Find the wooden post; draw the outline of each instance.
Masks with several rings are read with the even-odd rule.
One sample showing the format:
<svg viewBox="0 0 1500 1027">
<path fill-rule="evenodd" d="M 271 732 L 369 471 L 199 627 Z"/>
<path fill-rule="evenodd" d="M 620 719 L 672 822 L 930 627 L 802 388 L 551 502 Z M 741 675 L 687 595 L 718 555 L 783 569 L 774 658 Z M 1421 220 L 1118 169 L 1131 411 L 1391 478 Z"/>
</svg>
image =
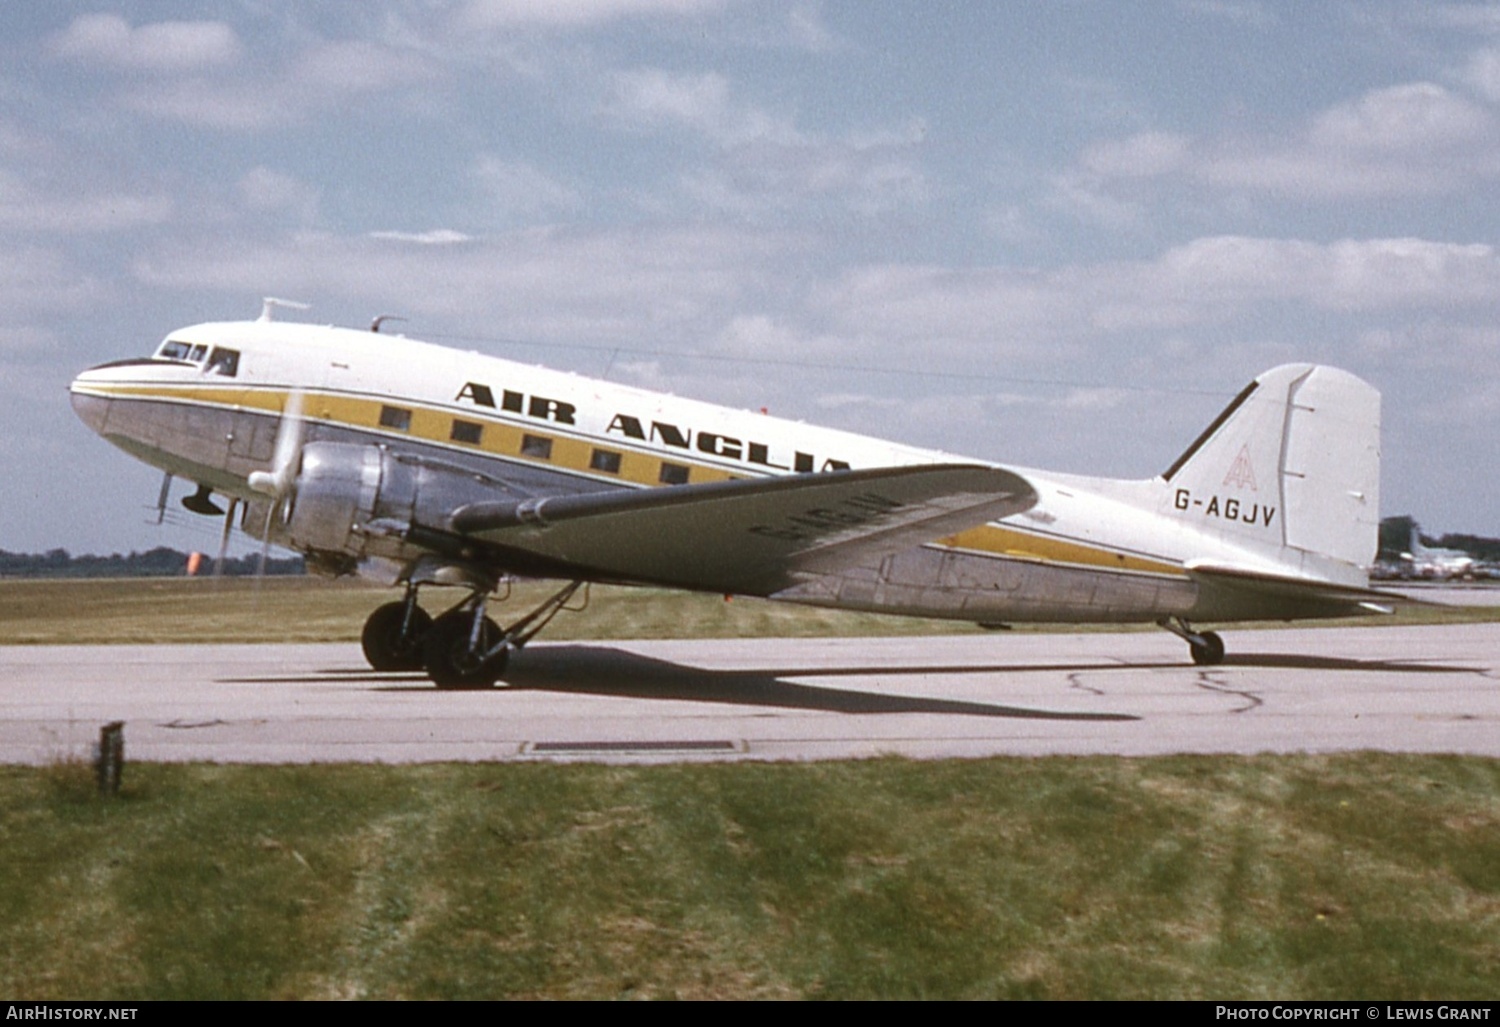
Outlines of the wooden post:
<svg viewBox="0 0 1500 1027">
<path fill-rule="evenodd" d="M 100 795 L 104 797 L 112 797 L 118 794 L 123 769 L 124 753 L 123 721 L 117 721 L 104 725 L 101 729 L 99 742 L 95 752 L 95 773 Z"/>
</svg>

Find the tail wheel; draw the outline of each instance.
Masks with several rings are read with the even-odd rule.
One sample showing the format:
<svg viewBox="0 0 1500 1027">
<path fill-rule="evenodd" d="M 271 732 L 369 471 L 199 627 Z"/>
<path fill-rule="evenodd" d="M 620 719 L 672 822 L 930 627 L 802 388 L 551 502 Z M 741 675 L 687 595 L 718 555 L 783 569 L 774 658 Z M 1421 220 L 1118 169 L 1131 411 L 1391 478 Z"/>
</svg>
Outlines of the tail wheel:
<svg viewBox="0 0 1500 1027">
<path fill-rule="evenodd" d="M 502 633 L 498 625 L 486 616 L 481 623 L 478 650 L 471 646 L 473 613 L 459 610 L 445 614 L 434 621 L 426 633 L 423 651 L 425 668 L 436 686 L 441 689 L 491 688 L 503 672 L 508 661 L 508 649 L 486 659 L 483 655 L 500 641 Z"/>
<path fill-rule="evenodd" d="M 1190 652 L 1195 665 L 1206 666 L 1221 664 L 1225 655 L 1225 646 L 1221 637 L 1216 632 L 1204 632 L 1199 637 L 1200 641 L 1190 642 Z"/>
<path fill-rule="evenodd" d="M 380 606 L 367 618 L 362 632 L 361 643 L 364 654 L 371 667 L 378 671 L 411 671 L 424 669 L 424 640 L 433 623 L 430 615 L 419 607 L 412 606 L 408 620 L 406 602 L 397 601 Z"/>
</svg>

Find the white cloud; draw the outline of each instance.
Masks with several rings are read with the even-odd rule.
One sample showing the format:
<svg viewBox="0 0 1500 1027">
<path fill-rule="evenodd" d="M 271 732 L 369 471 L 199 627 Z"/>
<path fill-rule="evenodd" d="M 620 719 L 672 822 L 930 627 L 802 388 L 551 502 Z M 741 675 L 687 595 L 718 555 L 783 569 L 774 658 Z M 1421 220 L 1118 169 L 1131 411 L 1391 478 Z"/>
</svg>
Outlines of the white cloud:
<svg viewBox="0 0 1500 1027">
<path fill-rule="evenodd" d="M 807 140 L 791 145 L 763 142 L 735 147 L 718 154 L 707 165 L 684 176 L 686 192 L 705 206 L 744 217 L 800 209 L 825 203 L 872 218 L 894 210 L 918 208 L 931 198 L 931 188 L 920 164 L 904 148 L 862 147 L 837 139 Z"/>
<path fill-rule="evenodd" d="M 231 64 L 241 56 L 241 46 L 232 26 L 216 21 L 169 21 L 133 27 L 123 18 L 108 13 L 77 16 L 65 31 L 52 38 L 50 52 L 59 58 L 121 70 L 171 72 L 191 71 Z"/>
<path fill-rule="evenodd" d="M 1493 141 L 1494 120 L 1488 112 L 1431 82 L 1417 82 L 1373 90 L 1354 101 L 1330 108 L 1315 119 L 1308 134 L 1308 143 L 1317 148 L 1415 153 L 1434 148 L 1446 149 L 1479 141 Z"/>
<path fill-rule="evenodd" d="M 525 216 L 561 212 L 575 212 L 583 207 L 583 198 L 578 190 L 559 181 L 527 162 L 506 160 L 487 154 L 477 161 L 472 173 L 481 190 L 499 211 L 508 216 Z"/>
<path fill-rule="evenodd" d="M 828 336 L 811 336 L 805 326 L 761 312 L 734 313 L 712 340 L 711 348 L 714 352 L 743 357 L 749 360 L 790 360 L 807 361 L 815 359 L 819 362 L 830 363 L 851 359 L 857 355 L 845 340 Z"/>
<path fill-rule="evenodd" d="M 638 228 L 618 231 L 533 228 L 472 240 L 448 229 L 427 233 L 385 231 L 358 237 L 306 232 L 289 239 L 221 246 L 200 238 L 190 250 L 170 241 L 154 247 L 135 260 L 134 273 L 146 285 L 176 290 L 205 289 L 243 296 L 273 293 L 343 297 L 370 306 L 484 326 L 487 333 L 521 339 L 566 341 L 664 339 L 698 342 L 722 323 L 726 314 L 767 279 L 773 254 L 785 251 L 763 237 L 718 229 Z"/>
<path fill-rule="evenodd" d="M 441 76 L 429 60 L 416 52 L 358 40 L 323 41 L 300 50 L 283 63 L 257 67 L 251 71 L 232 71 L 214 76 L 200 74 L 142 83 L 124 92 L 119 101 L 131 109 L 150 116 L 219 130 L 252 131 L 300 122 L 330 109 L 346 113 L 348 104 L 363 97 L 383 95 L 434 81 Z"/>
<path fill-rule="evenodd" d="M 44 322 L 51 322 L 56 312 L 75 310 L 85 305 L 100 303 L 105 289 L 99 282 L 55 247 L 39 244 L 8 247 L 6 260 L 0 267 L 0 308 L 6 311 L 6 337 L 12 340 L 50 337 L 52 328 L 38 328 L 32 321 L 45 313 Z"/>
<path fill-rule="evenodd" d="M 303 222 L 310 222 L 315 218 L 318 204 L 318 193 L 315 188 L 292 176 L 263 167 L 256 167 L 244 175 L 237 184 L 237 190 L 244 204 L 252 211 L 261 212 L 289 212 Z"/>
<path fill-rule="evenodd" d="M 787 13 L 787 23 L 792 39 L 799 45 L 812 52 L 827 52 L 840 46 L 840 41 L 826 25 L 815 8 L 800 5 Z"/>
<path fill-rule="evenodd" d="M 373 239 L 409 243 L 428 246 L 450 246 L 471 241 L 472 237 L 459 231 L 448 229 L 437 229 L 418 233 L 388 230 L 369 232 L 369 237 Z"/>
<path fill-rule="evenodd" d="M 1106 141 L 1092 145 L 1082 154 L 1081 165 L 1090 173 L 1101 176 L 1129 178 L 1155 176 L 1173 172 L 1182 167 L 1188 156 L 1188 139 L 1182 135 L 1159 132 L 1145 132 L 1120 140 Z"/>
<path fill-rule="evenodd" d="M 1189 13 L 1225 19 L 1240 25 L 1260 28 L 1274 25 L 1278 18 L 1262 3 L 1251 0 L 1176 0 L 1176 6 Z"/>
<path fill-rule="evenodd" d="M 681 74 L 648 67 L 615 74 L 606 111 L 628 125 L 653 129 L 681 129 L 700 135 L 711 147 L 700 165 L 683 173 L 681 183 L 691 197 L 709 208 L 745 218 L 826 202 L 868 217 L 925 204 L 932 196 L 928 178 L 915 156 L 926 139 L 926 126 L 921 120 L 834 136 L 801 131 L 792 120 L 735 100 L 729 79 L 719 73 Z M 662 202 L 664 210 L 676 199 Z"/>
<path fill-rule="evenodd" d="M 1073 207 L 1107 224 L 1124 223 L 1112 205 L 1128 210 L 1140 201 L 1121 198 L 1114 186 L 1140 187 L 1152 180 L 1180 178 L 1219 190 L 1248 190 L 1304 199 L 1369 198 L 1428 195 L 1462 189 L 1500 177 L 1500 123 L 1494 113 L 1434 83 L 1419 82 L 1372 90 L 1355 99 L 1323 110 L 1287 141 L 1271 137 L 1194 139 L 1175 134 L 1154 132 L 1093 144 L 1081 153 L 1077 168 L 1059 179 L 1073 188 Z"/>
<path fill-rule="evenodd" d="M 630 122 L 651 127 L 674 126 L 686 127 L 714 138 L 726 138 L 732 131 L 728 79 L 719 73 L 681 74 L 654 68 L 616 72 L 612 78 L 612 95 L 608 110 Z"/>
<path fill-rule="evenodd" d="M 1492 48 L 1484 48 L 1473 53 L 1460 74 L 1461 79 L 1485 99 L 1491 102 L 1500 102 L 1500 49 Z"/>
<path fill-rule="evenodd" d="M 562 29 L 589 28 L 626 18 L 672 16 L 678 17 L 717 12 L 724 7 L 724 0 L 565 0 L 469 0 L 460 15 L 461 24 L 483 27 L 506 28 L 525 26 Z"/>
<path fill-rule="evenodd" d="M 1048 206 L 1065 212 L 1077 220 L 1112 230 L 1132 229 L 1142 223 L 1146 211 L 1145 206 L 1137 200 L 1118 197 L 1108 187 L 1108 183 L 1097 175 L 1066 172 L 1053 177 L 1046 202 Z"/>
<path fill-rule="evenodd" d="M 1296 304 L 1306 309 L 1349 313 L 1439 311 L 1450 317 L 1463 308 L 1490 311 L 1500 303 L 1500 259 L 1492 247 L 1403 239 L 1348 240 L 1329 244 L 1292 240 L 1226 236 L 1198 239 L 1146 261 L 1128 261 L 1036 271 L 996 267 L 967 270 L 901 265 L 873 266 L 851 271 L 815 290 L 814 301 L 840 332 L 858 338 L 902 340 L 953 356 L 1049 363 L 1085 349 L 1101 338 L 1145 331 L 1156 333 L 1219 324 L 1251 310 Z"/>
<path fill-rule="evenodd" d="M 0 228 L 43 233 L 67 234 L 113 232 L 162 223 L 169 218 L 173 210 L 172 200 L 164 195 L 107 191 L 77 191 L 62 193 L 38 190 L 20 177 L 0 169 Z"/>
<path fill-rule="evenodd" d="M 324 104 L 348 97 L 377 93 L 434 79 L 438 74 L 427 58 L 409 50 L 395 48 L 363 40 L 332 40 L 322 42 L 299 53 L 287 73 L 287 90 L 280 99 L 289 101 L 302 96 L 315 103 Z"/>
</svg>

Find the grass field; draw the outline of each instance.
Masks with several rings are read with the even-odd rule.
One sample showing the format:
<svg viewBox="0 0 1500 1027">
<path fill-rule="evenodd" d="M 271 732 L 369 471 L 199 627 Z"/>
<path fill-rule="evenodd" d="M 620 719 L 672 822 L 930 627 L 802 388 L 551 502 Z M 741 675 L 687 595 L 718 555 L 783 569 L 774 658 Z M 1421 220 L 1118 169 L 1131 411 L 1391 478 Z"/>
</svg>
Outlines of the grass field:
<svg viewBox="0 0 1500 1027">
<path fill-rule="evenodd" d="M 122 798 L 98 800 L 82 767 L 0 768 L 0 993 L 12 999 L 651 997 L 996 998 L 1493 998 L 1500 993 L 1500 763 L 1476 758 L 1364 756 L 1001 759 L 928 763 L 893 760 L 805 765 L 730 764 L 647 768 L 541 765 L 250 767 L 130 765 Z"/>
<path fill-rule="evenodd" d="M 401 595 L 399 591 L 353 581 L 330 582 L 306 578 L 192 579 L 0 580 L 0 644 L 294 642 L 355 641 L 370 610 Z M 982 630 L 971 624 L 810 608 L 741 597 L 728 602 L 724 597 L 654 589 L 595 586 L 588 591 L 585 609 L 560 615 L 541 637 L 559 640 L 748 637 L 794 637 L 973 633 Z M 1361 618 L 1362 624 L 1429 623 L 1493 620 L 1500 616 L 1500 607 L 1415 608 L 1390 617 Z M 497 620 L 512 619 L 556 589 L 552 583 L 518 583 L 509 601 L 492 607 Z M 423 596 L 435 613 L 459 597 L 455 590 L 432 590 Z"/>
<path fill-rule="evenodd" d="M 401 591 L 353 581 L 328 582 L 306 577 L 263 579 L 125 579 L 46 581 L 0 581 L 0 644 L 166 642 L 357 641 L 366 615 L 379 604 L 401 597 Z M 684 593 L 669 590 L 595 586 L 589 590 L 583 611 L 560 614 L 543 636 L 552 639 L 844 635 L 976 631 L 973 625 L 809 609 L 760 600 Z M 513 618 L 557 589 L 555 583 L 517 583 L 509 601 L 491 606 L 497 619 Z M 456 589 L 432 589 L 422 599 L 435 614 L 461 597 Z"/>
</svg>

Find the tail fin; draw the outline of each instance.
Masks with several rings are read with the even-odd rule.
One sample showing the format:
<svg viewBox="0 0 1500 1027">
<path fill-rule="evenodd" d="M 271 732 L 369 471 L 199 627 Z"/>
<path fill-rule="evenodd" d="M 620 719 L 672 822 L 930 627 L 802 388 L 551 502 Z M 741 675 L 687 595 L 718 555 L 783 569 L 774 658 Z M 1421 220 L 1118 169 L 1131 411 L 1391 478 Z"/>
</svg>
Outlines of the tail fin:
<svg viewBox="0 0 1500 1027">
<path fill-rule="evenodd" d="M 1237 397 L 1164 475 L 1174 509 L 1201 516 L 1199 528 L 1228 542 L 1257 549 L 1278 548 L 1276 559 L 1318 574 L 1319 556 L 1362 569 L 1373 560 L 1378 544 L 1380 393 L 1350 373 L 1326 366 L 1299 364 L 1278 367 L 1262 374 Z"/>
</svg>

